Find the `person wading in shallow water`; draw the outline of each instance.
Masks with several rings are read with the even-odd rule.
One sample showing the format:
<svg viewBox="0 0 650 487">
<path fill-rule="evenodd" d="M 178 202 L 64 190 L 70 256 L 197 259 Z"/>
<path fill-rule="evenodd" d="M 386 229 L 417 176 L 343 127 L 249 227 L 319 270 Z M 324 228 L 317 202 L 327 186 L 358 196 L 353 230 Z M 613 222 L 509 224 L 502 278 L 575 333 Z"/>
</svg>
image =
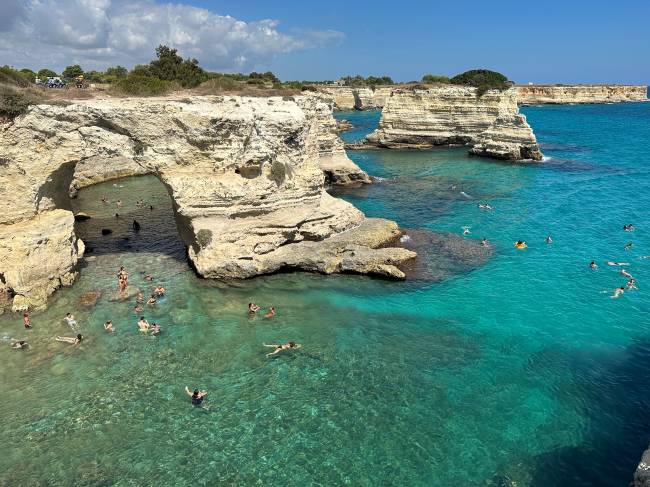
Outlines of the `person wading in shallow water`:
<svg viewBox="0 0 650 487">
<path fill-rule="evenodd" d="M 25 329 L 29 329 L 32 328 L 30 321 L 29 313 L 25 312 L 23 316 L 24 326 Z"/>
<path fill-rule="evenodd" d="M 194 389 L 193 393 L 186 385 L 185 389 L 186 393 L 191 397 L 191 403 L 195 406 L 202 406 L 202 403 L 204 399 L 208 394 L 208 392 L 204 390 L 202 391 L 195 389 Z"/>
</svg>

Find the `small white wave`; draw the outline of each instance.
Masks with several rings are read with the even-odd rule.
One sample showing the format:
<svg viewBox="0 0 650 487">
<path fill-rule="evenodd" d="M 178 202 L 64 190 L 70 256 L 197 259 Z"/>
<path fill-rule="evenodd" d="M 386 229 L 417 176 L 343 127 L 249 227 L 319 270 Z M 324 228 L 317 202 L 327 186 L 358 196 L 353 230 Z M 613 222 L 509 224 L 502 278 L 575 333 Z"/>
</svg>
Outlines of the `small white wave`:
<svg viewBox="0 0 650 487">
<path fill-rule="evenodd" d="M 460 194 L 462 196 L 467 197 L 465 198 L 471 199 L 472 197 L 465 192 L 463 191 L 461 191 Z"/>
<path fill-rule="evenodd" d="M 551 156 L 542 156 L 542 162 L 547 162 L 553 159 Z"/>
<path fill-rule="evenodd" d="M 411 239 L 412 238 L 408 235 L 404 235 L 400 238 L 400 242 L 404 243 L 410 241 Z"/>
</svg>

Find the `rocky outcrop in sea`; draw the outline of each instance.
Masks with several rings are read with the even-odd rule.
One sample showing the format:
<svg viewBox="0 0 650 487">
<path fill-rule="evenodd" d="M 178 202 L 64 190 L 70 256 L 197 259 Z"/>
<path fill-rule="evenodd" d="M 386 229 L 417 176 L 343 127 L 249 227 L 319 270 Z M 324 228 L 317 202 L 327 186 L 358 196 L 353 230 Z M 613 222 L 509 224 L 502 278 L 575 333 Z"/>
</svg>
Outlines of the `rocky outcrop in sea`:
<svg viewBox="0 0 650 487">
<path fill-rule="evenodd" d="M 388 98 L 383 110 L 378 128 L 365 139 L 368 144 L 386 148 L 428 148 L 441 145 L 470 145 L 470 153 L 507 160 L 542 160 L 542 155 L 532 130 L 526 121 L 525 115 L 519 114 L 515 89 L 503 91 L 490 90 L 479 97 L 476 88 L 446 85 L 426 89 L 414 88 L 395 89 Z"/>
<path fill-rule="evenodd" d="M 316 97 L 279 98 L 195 97 L 176 101 L 165 98 L 85 100 L 66 106 L 38 105 L 0 130 L 0 284 L 12 297 L 13 310 L 44 306 L 47 297 L 58 287 L 73 282 L 76 265 L 85 250 L 82 242 L 76 237 L 69 199 L 70 184 L 92 165 L 95 175 L 119 173 L 125 165 L 136 165 L 142 173 L 154 174 L 163 182 L 172 198 L 177 226 L 192 263 L 200 275 L 212 278 L 246 278 L 283 269 L 303 269 L 326 273 L 355 272 L 403 278 L 398 266 L 416 253 L 389 245 L 401 234 L 395 223 L 384 219 L 368 219 L 352 205 L 325 192 L 325 176 L 319 164 L 323 156 L 342 161 L 343 147 L 336 139 L 330 108 Z M 323 129 L 324 118 L 331 126 Z"/>
</svg>

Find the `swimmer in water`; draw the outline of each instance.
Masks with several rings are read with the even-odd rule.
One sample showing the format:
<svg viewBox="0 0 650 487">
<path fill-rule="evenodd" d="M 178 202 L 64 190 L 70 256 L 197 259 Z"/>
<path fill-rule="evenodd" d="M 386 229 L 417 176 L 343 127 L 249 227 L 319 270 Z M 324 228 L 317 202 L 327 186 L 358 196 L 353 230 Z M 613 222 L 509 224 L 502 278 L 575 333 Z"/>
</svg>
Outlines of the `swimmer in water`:
<svg viewBox="0 0 650 487">
<path fill-rule="evenodd" d="M 627 224 L 622 228 L 626 231 L 634 231 L 635 229 L 634 225 L 630 224 Z"/>
<path fill-rule="evenodd" d="M 153 324 L 152 322 L 150 329 L 152 337 L 158 334 L 162 331 L 162 329 L 159 325 L 154 322 Z"/>
<path fill-rule="evenodd" d="M 73 330 L 75 330 L 77 325 L 77 323 L 74 317 L 71 313 L 67 313 L 64 319 L 71 328 Z"/>
<path fill-rule="evenodd" d="M 208 394 L 208 392 L 204 390 L 202 392 L 198 389 L 196 389 L 192 392 L 186 385 L 185 389 L 186 393 L 191 397 L 191 401 L 192 405 L 197 406 L 201 406 L 204 399 Z"/>
<path fill-rule="evenodd" d="M 302 345 L 298 344 L 294 342 L 289 342 L 281 345 L 277 344 L 269 344 L 263 343 L 264 346 L 274 348 L 274 351 L 266 354 L 267 357 L 277 354 L 284 350 L 291 349 L 296 349 L 301 348 Z"/>
<path fill-rule="evenodd" d="M 105 197 L 107 196 L 102 196 L 101 201 L 106 204 L 111 202 Z"/>
<path fill-rule="evenodd" d="M 275 316 L 276 312 L 274 307 L 270 307 L 268 312 L 264 316 L 264 318 L 271 318 Z"/>
<path fill-rule="evenodd" d="M 489 240 L 488 242 L 487 238 L 483 238 L 481 241 L 480 245 L 483 247 L 488 247 L 489 245 Z"/>
<path fill-rule="evenodd" d="M 494 208 L 492 206 L 486 203 L 487 204 L 478 204 L 478 208 L 480 209 L 491 210 Z"/>
<path fill-rule="evenodd" d="M 136 222 L 138 221 L 134 219 L 132 225 L 134 233 L 135 232 L 139 232 L 141 228 L 141 226 L 139 222 Z"/>
<path fill-rule="evenodd" d="M 144 317 L 141 317 L 137 324 L 138 326 L 139 331 L 148 331 L 150 328 L 150 324 L 146 321 Z"/>
<path fill-rule="evenodd" d="M 634 243 L 630 242 L 626 244 L 624 248 L 627 251 L 631 250 L 633 246 L 633 244 Z"/>
<path fill-rule="evenodd" d="M 148 299 L 147 304 L 151 306 L 154 306 L 156 303 L 156 297 L 152 294 L 150 298 Z"/>
<path fill-rule="evenodd" d="M 33 327 L 32 326 L 30 322 L 30 318 L 28 313 L 26 311 L 23 315 L 24 327 L 25 329 L 29 329 Z"/>
<path fill-rule="evenodd" d="M 527 248 L 527 245 L 525 241 L 517 240 L 519 241 L 515 242 L 514 246 L 519 249 L 523 249 Z"/>
<path fill-rule="evenodd" d="M 609 297 L 613 298 L 611 299 L 615 299 L 617 298 L 622 294 L 624 293 L 625 289 L 624 287 L 618 287 L 620 288 L 616 288 L 613 292 L 613 295 Z"/>
<path fill-rule="evenodd" d="M 143 309 L 141 305 L 140 307 L 140 304 L 136 304 L 136 306 L 134 308 L 134 313 L 138 314 L 138 313 L 142 312 Z"/>
<path fill-rule="evenodd" d="M 144 301 L 144 297 L 142 293 L 143 292 L 138 292 L 136 298 L 136 302 L 139 303 L 143 303 Z"/>
<path fill-rule="evenodd" d="M 254 314 L 261 309 L 260 307 L 251 302 L 248 305 L 248 313 L 250 314 Z"/>
<path fill-rule="evenodd" d="M 589 265 L 590 268 L 593 269 L 598 269 L 598 265 L 594 262 L 596 261 L 591 261 Z"/>
<path fill-rule="evenodd" d="M 616 262 L 610 261 L 606 261 L 606 264 L 609 266 L 628 266 L 631 264 L 627 263 Z"/>
<path fill-rule="evenodd" d="M 467 235 L 471 234 L 470 228 L 469 226 L 460 227 L 463 229 L 463 235 Z"/>
<path fill-rule="evenodd" d="M 631 279 L 634 277 L 631 274 L 624 269 L 621 269 L 620 272 L 620 274 L 629 279 Z"/>
<path fill-rule="evenodd" d="M 550 235 L 546 237 L 545 242 L 548 244 L 552 244 L 553 242 L 553 241 Z"/>
<path fill-rule="evenodd" d="M 12 342 L 11 348 L 16 350 L 20 350 L 25 349 L 29 347 L 29 345 L 26 341 L 22 340 L 18 340 L 13 343 Z"/>
<path fill-rule="evenodd" d="M 116 331 L 111 319 L 104 324 L 104 328 L 107 332 L 112 333 Z"/>
<path fill-rule="evenodd" d="M 636 279 L 632 278 L 626 283 L 626 285 L 627 289 L 632 290 L 638 290 L 638 288 L 636 285 Z"/>
<path fill-rule="evenodd" d="M 154 290 L 154 295 L 159 297 L 164 295 L 166 291 L 164 287 L 160 284 L 156 286 L 156 287 Z"/>
<path fill-rule="evenodd" d="M 646 256 L 640 256 L 639 259 L 650 259 L 650 255 Z"/>
<path fill-rule="evenodd" d="M 148 282 L 153 280 L 152 276 L 150 275 L 145 275 L 144 278 L 145 281 L 149 281 Z"/>
<path fill-rule="evenodd" d="M 118 199 L 116 203 L 117 208 L 118 207 L 121 207 L 122 205 L 122 204 L 121 200 Z"/>
<path fill-rule="evenodd" d="M 119 214 L 117 213 L 116 212 L 114 216 L 117 220 L 119 218 Z"/>
<path fill-rule="evenodd" d="M 80 344 L 84 338 L 81 334 L 77 334 L 77 336 L 75 337 L 69 337 L 57 336 L 55 339 L 56 341 L 63 342 L 71 344 L 76 345 Z"/>
</svg>

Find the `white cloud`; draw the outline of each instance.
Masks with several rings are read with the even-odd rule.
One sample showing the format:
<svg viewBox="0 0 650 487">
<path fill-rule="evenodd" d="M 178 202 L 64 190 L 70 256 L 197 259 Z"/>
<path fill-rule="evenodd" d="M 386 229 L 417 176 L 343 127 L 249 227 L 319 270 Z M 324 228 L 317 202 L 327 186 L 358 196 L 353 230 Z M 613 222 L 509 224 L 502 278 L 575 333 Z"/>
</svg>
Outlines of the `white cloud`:
<svg viewBox="0 0 650 487">
<path fill-rule="evenodd" d="M 0 62 L 31 68 L 51 67 L 59 69 L 68 64 L 79 63 L 86 69 L 100 69 L 113 64 L 131 65 L 148 62 L 154 55 L 154 49 L 161 43 L 177 48 L 183 57 L 195 57 L 208 69 L 229 71 L 250 69 L 260 66 L 264 67 L 277 54 L 341 43 L 344 33 L 330 30 L 295 29 L 289 33 L 279 31 L 276 19 L 245 22 L 229 16 L 219 15 L 205 9 L 182 4 L 160 4 L 148 0 L 3 0 L 10 7 L 0 26 Z"/>
</svg>

